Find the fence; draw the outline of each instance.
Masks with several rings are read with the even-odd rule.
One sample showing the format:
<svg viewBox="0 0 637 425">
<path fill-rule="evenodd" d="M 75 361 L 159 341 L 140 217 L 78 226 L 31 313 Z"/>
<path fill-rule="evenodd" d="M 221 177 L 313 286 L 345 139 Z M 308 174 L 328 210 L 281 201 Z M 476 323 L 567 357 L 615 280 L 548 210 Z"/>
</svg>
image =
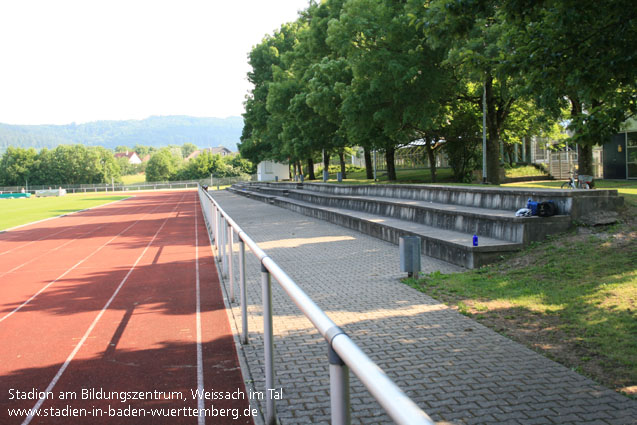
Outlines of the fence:
<svg viewBox="0 0 637 425">
<path fill-rule="evenodd" d="M 34 194 L 38 190 L 57 189 L 59 188 L 66 189 L 67 193 L 80 193 L 103 192 L 126 191 L 160 190 L 171 189 L 177 189 L 196 188 L 201 184 L 207 185 L 212 188 L 218 188 L 246 181 L 256 181 L 256 175 L 247 176 L 216 178 L 212 177 L 199 180 L 178 181 L 148 182 L 132 184 L 110 184 L 106 183 L 90 184 L 64 185 L 54 185 L 14 186 L 0 187 L 0 193 L 20 193 L 24 188 L 28 192 Z"/>
<path fill-rule="evenodd" d="M 209 234 L 216 248 L 218 259 L 222 266 L 221 273 L 229 278 L 229 293 L 232 303 L 235 297 L 234 290 L 233 256 L 235 233 L 238 240 L 238 259 L 240 302 L 242 321 L 241 343 L 248 344 L 248 336 L 245 246 L 249 248 L 261 263 L 261 274 L 264 326 L 265 387 L 266 401 L 265 421 L 267 425 L 273 425 L 277 422 L 275 400 L 272 395 L 275 389 L 271 276 L 275 279 L 295 304 L 311 322 L 328 343 L 328 354 L 330 381 L 331 424 L 336 425 L 350 424 L 349 370 L 351 370 L 396 423 L 408 425 L 422 424 L 433 425 L 433 421 L 395 384 L 384 373 L 314 302 L 239 226 L 220 206 L 207 191 L 199 187 L 199 198 Z"/>
<path fill-rule="evenodd" d="M 394 155 L 394 164 L 396 169 L 429 169 L 430 167 L 428 156 L 426 150 L 424 141 L 418 140 L 406 145 L 401 146 L 396 149 Z M 376 169 L 380 171 L 386 171 L 387 167 L 386 158 L 384 151 L 376 151 L 375 156 L 372 152 L 372 161 L 375 161 Z M 435 153 L 436 168 L 447 168 L 450 166 L 448 158 L 445 152 L 438 148 Z"/>
<path fill-rule="evenodd" d="M 551 141 L 547 139 L 537 138 L 532 141 L 532 162 L 538 164 L 544 164 L 550 174 L 557 179 L 568 179 L 572 171 L 577 170 L 578 166 L 578 152 L 577 145 L 573 146 L 567 146 L 563 151 L 554 151 L 550 149 Z M 593 175 L 597 178 L 603 178 L 603 152 L 601 147 L 595 146 L 593 149 Z"/>
</svg>

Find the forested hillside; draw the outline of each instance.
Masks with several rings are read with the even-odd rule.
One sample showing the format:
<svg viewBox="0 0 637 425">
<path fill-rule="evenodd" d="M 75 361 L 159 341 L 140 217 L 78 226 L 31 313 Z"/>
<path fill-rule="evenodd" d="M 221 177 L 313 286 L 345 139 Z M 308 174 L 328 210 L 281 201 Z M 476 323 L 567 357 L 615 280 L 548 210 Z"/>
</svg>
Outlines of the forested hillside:
<svg viewBox="0 0 637 425">
<path fill-rule="evenodd" d="M 0 152 L 4 152 L 10 146 L 18 147 L 53 148 L 61 144 L 81 144 L 91 146 L 101 146 L 112 149 L 120 145 L 133 146 L 137 144 L 158 147 L 188 143 L 192 143 L 200 147 L 224 146 L 235 152 L 243 127 L 242 117 L 216 118 L 203 118 L 184 116 L 154 116 L 143 120 L 111 121 L 99 121 L 82 124 L 54 125 L 12 125 L 0 123 Z"/>
</svg>

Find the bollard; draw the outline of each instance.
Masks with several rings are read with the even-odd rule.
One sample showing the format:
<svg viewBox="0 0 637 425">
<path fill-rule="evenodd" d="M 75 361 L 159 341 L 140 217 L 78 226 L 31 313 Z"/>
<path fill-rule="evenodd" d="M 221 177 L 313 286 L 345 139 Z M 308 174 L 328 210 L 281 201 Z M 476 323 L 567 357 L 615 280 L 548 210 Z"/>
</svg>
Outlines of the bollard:
<svg viewBox="0 0 637 425">
<path fill-rule="evenodd" d="M 400 271 L 408 273 L 408 277 L 418 278 L 418 274 L 421 269 L 421 239 L 417 236 L 401 236 L 399 239 L 400 267 Z"/>
<path fill-rule="evenodd" d="M 240 295 L 241 314 L 242 320 L 242 334 L 241 341 L 243 345 L 248 344 L 248 340 L 247 295 L 246 285 L 245 278 L 245 244 L 243 240 L 239 239 L 239 273 Z"/>
<path fill-rule="evenodd" d="M 264 353 L 266 404 L 266 410 L 265 421 L 266 425 L 276 425 L 276 410 L 275 401 L 273 397 L 274 389 L 274 362 L 272 308 L 271 277 L 266 267 L 262 263 L 261 267 L 262 277 L 262 297 L 263 301 L 264 335 Z"/>
</svg>

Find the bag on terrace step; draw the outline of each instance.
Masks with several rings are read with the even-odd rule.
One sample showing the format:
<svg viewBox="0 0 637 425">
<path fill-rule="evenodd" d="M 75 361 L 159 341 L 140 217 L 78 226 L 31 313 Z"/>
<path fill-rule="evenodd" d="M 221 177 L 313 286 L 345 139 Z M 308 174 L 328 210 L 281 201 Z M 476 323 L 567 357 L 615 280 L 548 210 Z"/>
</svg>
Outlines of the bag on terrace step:
<svg viewBox="0 0 637 425">
<path fill-rule="evenodd" d="M 541 217 L 548 217 L 556 215 L 558 211 L 557 212 L 557 207 L 553 201 L 544 201 L 546 202 L 542 202 L 538 203 L 537 210 L 537 215 Z"/>
</svg>

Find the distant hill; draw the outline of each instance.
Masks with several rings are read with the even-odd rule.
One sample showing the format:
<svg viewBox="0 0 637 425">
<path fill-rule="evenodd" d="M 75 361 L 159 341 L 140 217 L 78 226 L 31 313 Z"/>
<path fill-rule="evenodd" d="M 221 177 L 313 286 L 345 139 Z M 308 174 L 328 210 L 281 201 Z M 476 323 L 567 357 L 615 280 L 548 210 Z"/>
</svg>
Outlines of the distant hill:
<svg viewBox="0 0 637 425">
<path fill-rule="evenodd" d="M 233 151 L 237 151 L 237 143 L 239 142 L 243 126 L 242 117 L 214 118 L 205 118 L 185 116 L 152 116 L 143 120 L 109 121 L 99 121 L 82 124 L 54 125 L 13 125 L 0 123 L 0 152 L 5 151 L 8 146 L 20 147 L 53 148 L 60 144 L 81 144 L 93 146 L 101 146 L 112 149 L 119 145 L 133 146 L 137 144 L 160 147 L 172 144 L 179 145 L 188 142 L 201 147 L 209 147 L 224 146 Z"/>
</svg>

